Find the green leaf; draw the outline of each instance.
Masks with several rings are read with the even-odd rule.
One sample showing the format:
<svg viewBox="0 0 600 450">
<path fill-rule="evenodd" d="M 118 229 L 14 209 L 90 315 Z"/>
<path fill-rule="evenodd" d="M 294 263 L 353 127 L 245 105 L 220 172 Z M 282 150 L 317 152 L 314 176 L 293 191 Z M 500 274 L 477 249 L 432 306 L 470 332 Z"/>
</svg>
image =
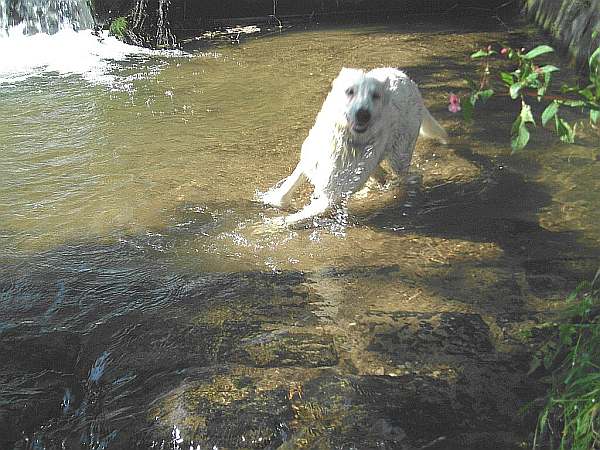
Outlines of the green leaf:
<svg viewBox="0 0 600 450">
<path fill-rule="evenodd" d="M 523 149 L 529 141 L 530 137 L 530 133 L 525 124 L 521 122 L 517 129 L 517 132 L 512 136 L 511 143 L 512 152 L 514 153 L 518 151 Z"/>
<path fill-rule="evenodd" d="M 127 29 L 129 25 L 126 17 L 117 17 L 110 25 L 109 30 L 110 34 L 118 38 L 122 39 L 124 36 Z"/>
<path fill-rule="evenodd" d="M 528 122 L 536 125 L 529 105 L 524 102 L 522 102 L 521 112 L 513 124 L 511 132 L 512 135 L 511 140 L 511 147 L 513 153 L 523 149 L 526 146 L 530 139 L 530 133 L 527 127 Z"/>
<path fill-rule="evenodd" d="M 523 86 L 522 82 L 518 82 L 511 85 L 509 90 L 510 96 L 512 99 L 516 99 L 519 97 L 519 93 Z"/>
<path fill-rule="evenodd" d="M 480 50 L 470 55 L 471 59 L 476 59 L 488 56 L 488 54 L 487 50 Z"/>
<path fill-rule="evenodd" d="M 484 57 L 493 56 L 491 55 L 497 54 L 497 52 L 493 50 L 482 49 L 470 55 L 471 59 L 476 59 Z"/>
<path fill-rule="evenodd" d="M 521 124 L 521 118 L 522 117 L 518 116 L 513 123 L 511 127 L 511 135 L 514 135 L 518 133 L 518 129 L 520 128 Z"/>
<path fill-rule="evenodd" d="M 488 89 L 486 90 L 477 92 L 478 95 L 477 95 L 480 100 L 484 103 L 494 94 L 494 90 L 492 89 Z"/>
<path fill-rule="evenodd" d="M 573 127 L 567 122 L 563 119 L 556 115 L 555 117 L 556 131 L 561 141 L 567 143 L 574 143 L 575 131 L 574 127 Z"/>
<path fill-rule="evenodd" d="M 549 53 L 554 51 L 555 50 L 551 47 L 547 45 L 541 45 L 539 46 L 534 48 L 524 55 L 522 56 L 526 59 L 530 60 L 535 58 L 543 54 Z"/>
<path fill-rule="evenodd" d="M 564 105 L 575 108 L 585 106 L 587 103 L 585 101 L 579 100 L 566 100 L 562 102 Z"/>
<path fill-rule="evenodd" d="M 520 114 L 520 117 L 523 124 L 530 123 L 534 124 L 535 126 L 535 122 L 531 111 L 531 107 L 529 105 L 524 102 L 522 102 L 522 106 Z"/>
<path fill-rule="evenodd" d="M 546 108 L 542 114 L 541 120 L 542 122 L 543 127 L 544 126 L 555 116 L 559 109 L 559 105 L 556 101 L 552 101 Z"/>
<path fill-rule="evenodd" d="M 513 75 L 507 72 L 500 72 L 500 77 L 503 82 L 508 86 L 512 85 L 514 82 L 514 80 Z"/>
<path fill-rule="evenodd" d="M 599 118 L 600 118 L 600 111 L 598 110 L 590 110 L 590 120 L 592 124 L 596 124 L 597 123 Z"/>
<path fill-rule="evenodd" d="M 526 375 L 530 375 L 542 366 L 542 362 L 541 358 L 536 355 L 534 355 L 530 363 L 529 369 Z"/>
<path fill-rule="evenodd" d="M 578 91 L 579 94 L 587 100 L 591 101 L 594 99 L 594 95 L 589 86 L 585 88 Z"/>
<path fill-rule="evenodd" d="M 539 87 L 538 92 L 538 101 L 544 96 L 550 84 L 552 75 L 551 72 L 548 72 L 543 74 L 543 78 L 544 78 L 542 85 Z"/>
<path fill-rule="evenodd" d="M 600 47 L 598 47 L 590 56 L 588 62 L 591 72 L 598 64 L 598 60 L 600 56 Z"/>
<path fill-rule="evenodd" d="M 543 73 L 550 73 L 558 71 L 560 71 L 560 69 L 558 67 L 551 65 L 540 66 L 540 71 Z"/>
<path fill-rule="evenodd" d="M 528 75 L 525 80 L 525 85 L 528 87 L 537 88 L 539 84 L 538 79 L 538 73 L 534 72 Z"/>
</svg>

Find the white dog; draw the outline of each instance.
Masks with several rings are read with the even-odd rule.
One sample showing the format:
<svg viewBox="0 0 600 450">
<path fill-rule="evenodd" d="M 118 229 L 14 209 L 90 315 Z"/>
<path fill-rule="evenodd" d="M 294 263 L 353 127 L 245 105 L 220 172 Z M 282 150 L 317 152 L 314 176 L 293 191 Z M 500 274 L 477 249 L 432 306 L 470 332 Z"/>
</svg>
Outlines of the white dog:
<svg viewBox="0 0 600 450">
<path fill-rule="evenodd" d="M 369 71 L 343 68 L 332 84 L 332 88 L 316 118 L 316 122 L 302 146 L 299 163 L 291 175 L 278 183 L 268 191 L 260 195 L 260 199 L 266 204 L 278 207 L 287 207 L 296 188 L 307 178 L 314 186 L 313 200 L 298 212 L 273 220 L 280 225 L 291 225 L 324 213 L 331 207 L 345 200 L 363 186 L 369 177 L 381 177 L 380 163 L 386 159 L 397 176 L 405 176 L 410 165 L 413 152 L 419 133 L 446 142 L 447 134 L 426 109 L 417 86 L 400 70 L 393 68 L 380 68 Z"/>
</svg>

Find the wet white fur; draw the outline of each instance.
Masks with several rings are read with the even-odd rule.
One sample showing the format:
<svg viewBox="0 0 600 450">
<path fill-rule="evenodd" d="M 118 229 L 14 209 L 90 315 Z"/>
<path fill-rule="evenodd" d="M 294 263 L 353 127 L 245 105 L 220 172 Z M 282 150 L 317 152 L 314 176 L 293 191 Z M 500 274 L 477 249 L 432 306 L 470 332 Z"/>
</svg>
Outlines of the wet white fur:
<svg viewBox="0 0 600 450">
<path fill-rule="evenodd" d="M 291 225 L 321 214 L 359 190 L 370 176 L 374 176 L 381 171 L 379 164 L 385 160 L 398 176 L 406 176 L 419 133 L 446 143 L 447 134 L 426 109 L 417 86 L 400 70 L 393 68 L 377 68 L 366 73 L 362 70 L 344 68 L 333 82 L 331 90 L 318 114 L 314 125 L 302 146 L 300 160 L 293 173 L 266 192 L 260 195 L 260 199 L 266 204 L 280 208 L 288 205 L 295 190 L 306 178 L 315 186 L 312 201 L 298 212 L 276 219 L 282 225 Z M 361 108 L 369 110 L 371 115 L 368 127 L 362 134 L 356 131 L 356 111 Z"/>
</svg>

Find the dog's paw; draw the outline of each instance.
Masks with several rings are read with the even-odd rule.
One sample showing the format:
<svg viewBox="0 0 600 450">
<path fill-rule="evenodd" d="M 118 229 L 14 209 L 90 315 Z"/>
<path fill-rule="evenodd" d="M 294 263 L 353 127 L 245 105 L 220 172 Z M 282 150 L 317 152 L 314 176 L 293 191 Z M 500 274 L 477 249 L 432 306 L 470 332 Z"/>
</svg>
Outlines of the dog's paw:
<svg viewBox="0 0 600 450">
<path fill-rule="evenodd" d="M 265 192 L 256 192 L 255 196 L 257 200 L 268 206 L 272 206 L 275 207 L 280 208 L 284 206 L 283 197 L 276 192 L 270 190 Z"/>
</svg>

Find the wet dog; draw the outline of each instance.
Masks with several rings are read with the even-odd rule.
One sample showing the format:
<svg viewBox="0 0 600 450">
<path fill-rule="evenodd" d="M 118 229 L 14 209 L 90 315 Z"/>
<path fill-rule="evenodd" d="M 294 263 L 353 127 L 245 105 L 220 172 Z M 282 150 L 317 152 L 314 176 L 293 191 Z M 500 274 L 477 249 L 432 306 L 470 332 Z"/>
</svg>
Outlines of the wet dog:
<svg viewBox="0 0 600 450">
<path fill-rule="evenodd" d="M 366 72 L 362 70 L 344 68 L 333 82 L 332 87 L 301 149 L 300 160 L 292 174 L 278 183 L 268 191 L 259 195 L 261 202 L 280 208 L 288 206 L 294 192 L 306 178 L 315 186 L 311 202 L 298 212 L 272 220 L 277 225 L 292 225 L 325 213 L 331 207 L 342 202 L 363 187 L 369 177 L 380 178 L 382 174 L 381 163 L 386 160 L 397 176 L 404 177 L 408 171 L 417 139 L 420 134 L 446 142 L 447 134 L 426 109 L 417 86 L 400 70 L 393 68 L 379 68 Z"/>
</svg>

